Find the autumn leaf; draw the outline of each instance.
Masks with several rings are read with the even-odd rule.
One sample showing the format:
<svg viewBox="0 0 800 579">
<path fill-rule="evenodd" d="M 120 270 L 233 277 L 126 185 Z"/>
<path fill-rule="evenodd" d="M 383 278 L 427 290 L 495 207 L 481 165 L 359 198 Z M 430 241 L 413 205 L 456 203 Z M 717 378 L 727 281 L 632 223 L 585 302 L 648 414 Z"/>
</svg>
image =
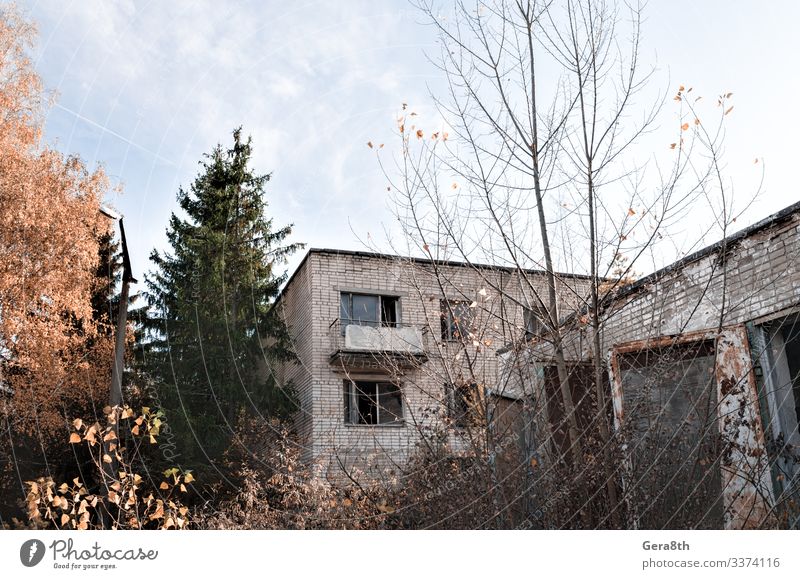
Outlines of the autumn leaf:
<svg viewBox="0 0 800 579">
<path fill-rule="evenodd" d="M 77 418 L 72 422 L 73 426 L 76 430 L 80 430 L 82 428 L 83 424 L 83 423 L 82 419 L 78 418 Z"/>
<path fill-rule="evenodd" d="M 699 118 L 695 118 L 694 120 L 694 124 L 699 126 L 700 122 Z"/>
<path fill-rule="evenodd" d="M 110 464 L 111 462 L 112 464 L 112 459 L 110 455 L 106 454 L 104 454 L 102 459 L 104 463 Z"/>
<path fill-rule="evenodd" d="M 731 106 L 724 112 L 724 115 L 728 115 L 733 109 L 735 107 Z"/>
<path fill-rule="evenodd" d="M 371 141 L 369 141 L 368 143 L 367 141 L 367 146 L 372 149 L 373 147 L 373 145 Z"/>
<path fill-rule="evenodd" d="M 72 444 L 79 443 L 81 442 L 81 438 L 79 434 L 73 432 L 73 433 L 70 434 L 69 442 Z"/>
<path fill-rule="evenodd" d="M 159 487 L 159 489 L 164 490 L 168 490 L 170 487 L 168 483 L 166 482 L 162 482 Z"/>
<path fill-rule="evenodd" d="M 670 145 L 670 149 L 675 149 L 675 148 L 677 144 L 675 143 L 671 143 Z"/>
<path fill-rule="evenodd" d="M 60 521 L 62 526 L 66 525 L 69 521 L 70 519 L 69 515 L 65 514 L 62 514 Z"/>
<path fill-rule="evenodd" d="M 416 132 L 416 135 L 418 139 L 422 139 L 424 135 L 423 136 L 423 131 L 420 129 L 419 128 Z"/>
<path fill-rule="evenodd" d="M 636 215 L 636 211 L 634 210 L 635 209 L 629 208 L 627 214 L 629 215 L 627 216 L 632 216 Z"/>
<path fill-rule="evenodd" d="M 688 130 L 689 126 L 689 124 L 687 123 L 685 123 L 681 125 L 681 130 L 684 131 Z"/>
<path fill-rule="evenodd" d="M 678 91 L 679 92 L 683 92 L 685 89 L 684 85 L 680 85 Z"/>
</svg>

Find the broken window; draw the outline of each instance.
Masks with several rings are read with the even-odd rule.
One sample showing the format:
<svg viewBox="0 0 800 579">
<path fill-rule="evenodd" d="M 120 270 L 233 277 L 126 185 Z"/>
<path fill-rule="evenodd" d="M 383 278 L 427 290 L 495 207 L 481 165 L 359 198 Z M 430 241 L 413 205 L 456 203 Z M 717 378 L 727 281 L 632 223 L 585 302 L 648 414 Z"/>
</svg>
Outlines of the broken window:
<svg viewBox="0 0 800 579">
<path fill-rule="evenodd" d="M 530 338 L 536 336 L 541 336 L 544 332 L 546 327 L 544 323 L 544 314 L 537 308 L 533 308 L 523 307 L 523 321 L 525 329 L 525 337 Z"/>
<path fill-rule="evenodd" d="M 769 418 L 765 425 L 768 447 L 771 454 L 776 494 L 792 500 L 780 500 L 781 516 L 787 516 L 794 526 L 800 526 L 800 501 L 796 500 L 800 492 L 797 482 L 800 478 L 800 433 L 797 428 L 800 421 L 800 319 L 795 315 L 753 327 L 753 351 L 760 361 L 756 375 L 766 403 L 765 416 Z"/>
<path fill-rule="evenodd" d="M 619 355 L 618 360 L 621 377 L 626 434 L 632 472 L 628 484 L 633 494 L 641 528 L 722 528 L 723 499 L 720 468 L 721 440 L 717 419 L 717 383 L 715 375 L 715 343 L 711 340 L 637 351 Z"/>
<path fill-rule="evenodd" d="M 343 336 L 346 326 L 351 324 L 376 327 L 397 327 L 399 323 L 399 298 L 395 296 L 374 295 L 342 292 L 340 296 L 340 323 Z"/>
<path fill-rule="evenodd" d="M 448 414 L 454 426 L 464 428 L 477 425 L 481 423 L 481 417 L 484 414 L 481 393 L 476 383 L 468 384 L 446 384 L 445 387 L 448 403 Z"/>
<path fill-rule="evenodd" d="M 460 340 L 468 337 L 474 320 L 474 309 L 470 307 L 470 302 L 457 300 L 447 300 L 443 299 L 440 303 L 441 315 L 441 334 L 443 340 Z"/>
<path fill-rule="evenodd" d="M 402 394 L 399 385 L 389 382 L 361 381 L 354 381 L 344 380 L 344 395 L 345 423 L 360 425 L 398 425 L 403 423 L 403 407 Z"/>
</svg>

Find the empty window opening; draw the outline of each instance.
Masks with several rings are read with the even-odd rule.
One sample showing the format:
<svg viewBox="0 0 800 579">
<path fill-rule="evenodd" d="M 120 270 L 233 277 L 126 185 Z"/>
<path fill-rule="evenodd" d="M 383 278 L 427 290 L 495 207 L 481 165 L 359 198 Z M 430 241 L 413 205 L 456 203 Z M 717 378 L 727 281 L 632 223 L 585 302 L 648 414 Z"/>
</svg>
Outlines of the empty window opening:
<svg viewBox="0 0 800 579">
<path fill-rule="evenodd" d="M 375 327 L 398 327 L 400 318 L 399 313 L 399 298 L 395 296 L 374 295 L 343 292 L 340 297 L 340 321 L 343 334 L 346 326 L 350 324 Z"/>
<path fill-rule="evenodd" d="M 485 406 L 482 391 L 476 383 L 468 384 L 446 384 L 445 387 L 448 403 L 448 415 L 453 425 L 460 428 L 464 428 L 478 425 L 482 423 L 481 417 L 485 415 Z"/>
<path fill-rule="evenodd" d="M 533 308 L 523 307 L 523 320 L 526 338 L 529 338 L 543 335 L 546 327 L 544 322 L 545 316 L 537 309 Z"/>
<path fill-rule="evenodd" d="M 441 314 L 441 323 L 442 339 L 447 340 L 457 340 L 469 338 L 474 320 L 474 309 L 470 307 L 470 302 L 455 300 L 441 300 L 440 304 Z"/>
<path fill-rule="evenodd" d="M 403 421 L 403 403 L 401 390 L 399 385 L 389 382 L 358 381 L 356 382 L 345 380 L 344 388 L 345 423 L 349 424 L 364 425 L 400 425 Z"/>
</svg>

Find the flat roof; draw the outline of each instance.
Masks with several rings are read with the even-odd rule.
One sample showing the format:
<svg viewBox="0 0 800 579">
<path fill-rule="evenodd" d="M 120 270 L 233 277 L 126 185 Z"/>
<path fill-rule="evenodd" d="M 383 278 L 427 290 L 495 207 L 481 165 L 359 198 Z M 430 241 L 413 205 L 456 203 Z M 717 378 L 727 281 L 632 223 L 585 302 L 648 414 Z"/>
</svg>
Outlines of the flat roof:
<svg viewBox="0 0 800 579">
<path fill-rule="evenodd" d="M 346 256 L 410 262 L 422 265 L 428 265 L 433 264 L 450 267 L 464 267 L 474 269 L 505 271 L 511 273 L 518 271 L 517 267 L 509 266 L 494 265 L 452 260 L 440 260 L 375 252 L 329 248 L 317 248 L 311 247 L 288 279 L 275 301 L 277 303 L 281 298 L 286 290 L 290 286 L 298 272 L 303 268 L 310 255 L 315 254 L 325 254 L 339 256 Z M 556 272 L 556 277 L 588 280 L 591 276 L 580 274 Z M 543 275 L 547 272 L 542 269 L 523 269 L 525 273 Z"/>
</svg>

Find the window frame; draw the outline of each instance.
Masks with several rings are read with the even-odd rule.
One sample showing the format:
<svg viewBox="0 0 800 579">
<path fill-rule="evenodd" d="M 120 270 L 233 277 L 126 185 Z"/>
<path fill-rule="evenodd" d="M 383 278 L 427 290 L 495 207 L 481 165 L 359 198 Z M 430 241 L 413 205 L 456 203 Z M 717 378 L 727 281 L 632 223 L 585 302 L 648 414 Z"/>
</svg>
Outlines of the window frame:
<svg viewBox="0 0 800 579">
<path fill-rule="evenodd" d="M 441 335 L 442 341 L 454 342 L 469 339 L 469 334 L 476 317 L 474 308 L 470 307 L 472 302 L 462 299 L 456 299 L 440 298 Z M 466 307 L 466 311 L 469 312 L 468 320 L 462 320 L 467 322 L 467 335 L 463 335 L 461 329 L 459 329 L 459 322 L 462 321 L 455 317 L 456 312 L 456 308 L 462 305 Z M 455 325 L 456 331 L 453 330 Z"/>
<path fill-rule="evenodd" d="M 401 327 L 401 303 L 400 296 L 388 294 L 384 294 L 377 292 L 340 290 L 339 293 L 339 324 L 341 328 L 341 334 L 345 335 L 347 325 L 355 325 L 371 327 L 386 327 L 397 328 Z M 375 298 L 377 302 L 376 306 L 377 320 L 364 320 L 353 318 L 353 297 L 358 297 Z M 394 321 L 386 319 L 384 314 L 388 311 L 386 306 L 390 301 L 394 306 Z M 347 297 L 347 312 L 351 317 L 343 317 L 343 302 L 346 295 Z"/>
<path fill-rule="evenodd" d="M 482 397 L 477 382 L 459 384 L 449 383 L 445 383 L 446 403 L 447 416 L 450 420 L 451 426 L 458 429 L 465 429 L 482 425 L 481 411 L 475 407 L 479 404 Z M 466 400 L 466 396 L 474 395 L 474 400 L 470 401 Z M 455 409 L 457 404 L 461 407 L 463 406 L 463 411 Z"/>
<path fill-rule="evenodd" d="M 402 384 L 386 380 L 379 380 L 373 379 L 361 380 L 343 379 L 343 386 L 344 424 L 348 426 L 361 427 L 381 427 L 396 428 L 405 426 L 405 402 L 402 389 Z M 360 412 L 358 398 L 360 393 L 374 400 L 375 422 L 360 421 L 365 415 Z M 390 411 L 381 403 L 381 399 L 388 394 L 381 394 L 381 387 L 388 387 L 393 390 L 392 395 L 396 394 L 400 407 L 399 415 Z M 381 423 L 381 410 L 399 419 Z"/>
<path fill-rule="evenodd" d="M 523 326 L 526 338 L 530 338 L 545 335 L 547 328 L 545 321 L 545 317 L 539 307 L 533 306 L 531 307 L 523 306 Z"/>
</svg>

